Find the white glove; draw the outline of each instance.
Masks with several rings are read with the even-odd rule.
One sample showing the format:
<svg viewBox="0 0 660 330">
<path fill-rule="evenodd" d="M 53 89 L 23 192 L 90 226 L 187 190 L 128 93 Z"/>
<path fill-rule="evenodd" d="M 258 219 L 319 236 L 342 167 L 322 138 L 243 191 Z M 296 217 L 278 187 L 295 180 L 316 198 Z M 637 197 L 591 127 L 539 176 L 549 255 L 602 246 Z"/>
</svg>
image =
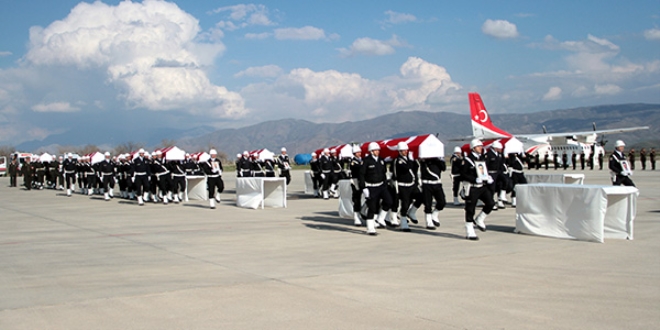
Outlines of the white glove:
<svg viewBox="0 0 660 330">
<path fill-rule="evenodd" d="M 477 179 L 476 177 L 476 184 L 480 184 L 484 182 L 483 181 L 479 176 Z"/>
<path fill-rule="evenodd" d="M 369 190 L 366 188 L 365 187 L 362 191 L 363 194 L 365 198 L 369 198 Z"/>
<path fill-rule="evenodd" d="M 325 174 L 321 174 L 321 178 L 324 179 L 325 179 Z"/>
<path fill-rule="evenodd" d="M 492 184 L 494 181 L 492 177 L 492 176 L 489 175 L 487 181 L 488 184 Z"/>
</svg>

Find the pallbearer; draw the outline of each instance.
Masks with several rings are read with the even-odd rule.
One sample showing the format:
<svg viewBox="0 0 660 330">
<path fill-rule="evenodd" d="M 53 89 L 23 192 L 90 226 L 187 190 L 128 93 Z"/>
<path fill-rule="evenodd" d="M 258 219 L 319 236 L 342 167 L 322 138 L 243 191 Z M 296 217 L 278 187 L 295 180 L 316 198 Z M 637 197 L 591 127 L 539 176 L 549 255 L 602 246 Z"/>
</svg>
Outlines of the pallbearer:
<svg viewBox="0 0 660 330">
<path fill-rule="evenodd" d="M 99 163 L 99 169 L 101 177 L 101 180 L 104 191 L 104 199 L 107 201 L 114 197 L 113 192 L 115 184 L 115 166 L 111 159 L 111 155 L 108 151 L 104 153 L 105 159 Z"/>
<path fill-rule="evenodd" d="M 408 215 L 415 192 L 418 188 L 419 183 L 417 174 L 419 167 L 417 161 L 409 157 L 409 146 L 404 142 L 399 142 L 397 146 L 398 152 L 398 156 L 394 161 L 392 165 L 393 173 L 393 179 L 395 182 L 399 200 L 400 225 L 401 230 L 405 232 L 411 232 L 408 223 Z M 395 221 L 396 217 L 394 216 L 390 216 L 391 220 Z M 398 223 L 392 223 L 395 225 Z"/>
<path fill-rule="evenodd" d="M 164 161 L 161 150 L 157 150 L 154 154 L 152 167 L 156 178 L 156 182 L 154 183 L 158 185 L 158 197 L 162 198 L 163 204 L 167 205 L 169 201 L 170 183 L 170 172 Z M 155 196 L 154 198 L 155 202 L 157 200 Z"/>
<path fill-rule="evenodd" d="M 372 142 L 368 147 L 369 155 L 365 157 L 360 173 L 359 180 L 359 185 L 367 201 L 368 208 L 367 221 L 367 233 L 370 235 L 376 235 L 375 225 L 377 221 L 380 226 L 386 226 L 384 220 L 388 212 L 391 208 L 392 203 L 392 199 L 387 188 L 387 182 L 386 167 L 384 161 L 379 157 L 380 149 L 378 143 Z M 376 214 L 379 210 L 377 219 Z"/>
<path fill-rule="evenodd" d="M 145 158 L 145 152 L 143 148 L 138 151 L 138 157 L 133 157 L 132 163 L 130 175 L 131 175 L 131 180 L 134 184 L 138 202 L 138 205 L 143 206 L 144 204 L 144 197 L 150 190 L 150 186 L 149 179 L 151 175 L 150 168 L 148 163 Z"/>
<path fill-rule="evenodd" d="M 460 181 L 461 183 L 460 175 L 462 159 L 462 152 L 460 147 L 456 146 L 450 160 L 451 169 L 452 185 L 453 201 L 453 205 L 458 206 L 460 205 L 460 203 L 458 195 L 460 187 Z"/>
<path fill-rule="evenodd" d="M 322 153 L 322 154 L 319 158 L 319 167 L 321 172 L 320 176 L 322 184 L 321 191 L 322 189 L 322 195 L 323 199 L 329 199 L 329 191 L 331 182 L 332 170 L 332 162 L 330 156 L 330 150 L 327 148 L 325 148 Z"/>
<path fill-rule="evenodd" d="M 441 180 L 441 172 L 446 171 L 446 164 L 444 159 L 436 157 L 434 158 L 420 158 L 420 167 L 424 208 L 426 224 L 427 229 L 433 230 L 440 225 L 438 217 L 439 212 L 444 209 L 446 202 Z M 433 200 L 435 200 L 435 209 L 433 206 Z"/>
<path fill-rule="evenodd" d="M 486 231 L 485 218 L 492 211 L 494 204 L 493 197 L 491 192 L 486 185 L 494 182 L 492 177 L 488 173 L 485 158 L 482 154 L 483 150 L 483 144 L 479 139 L 475 139 L 470 142 L 471 152 L 464 157 L 461 175 L 465 192 L 465 206 L 466 238 L 470 240 L 479 240 L 474 230 L 474 225 L 482 231 Z M 474 217 L 477 200 L 481 200 L 484 204 L 482 211 L 476 218 Z"/>
<path fill-rule="evenodd" d="M 172 178 L 171 183 L 171 191 L 173 198 L 174 203 L 179 203 L 184 197 L 183 195 L 187 188 L 186 185 L 186 170 L 183 161 L 178 160 L 168 161 L 168 166 L 171 173 Z"/>
<path fill-rule="evenodd" d="M 62 166 L 63 166 L 64 174 L 66 185 L 67 196 L 71 197 L 72 191 L 75 187 L 76 179 L 76 171 L 77 167 L 76 160 L 74 160 L 72 154 L 68 152 L 67 159 L 63 161 Z"/>
<path fill-rule="evenodd" d="M 361 201 L 362 193 L 361 189 L 359 187 L 359 174 L 363 165 L 362 154 L 361 148 L 358 144 L 352 147 L 353 156 L 350 161 L 351 181 L 354 225 L 357 226 L 361 226 L 362 225 L 360 213 L 362 205 Z M 313 153 L 313 158 L 315 155 Z M 316 194 L 316 188 L 315 191 Z"/>
<path fill-rule="evenodd" d="M 509 174 L 513 185 L 513 189 L 511 195 L 512 199 L 511 206 L 516 207 L 517 201 L 515 187 L 518 184 L 526 184 L 527 182 L 523 172 L 524 168 L 522 159 L 523 155 L 522 153 L 518 154 L 512 154 L 509 154 L 508 161 L 509 162 L 508 167 Z"/>
</svg>

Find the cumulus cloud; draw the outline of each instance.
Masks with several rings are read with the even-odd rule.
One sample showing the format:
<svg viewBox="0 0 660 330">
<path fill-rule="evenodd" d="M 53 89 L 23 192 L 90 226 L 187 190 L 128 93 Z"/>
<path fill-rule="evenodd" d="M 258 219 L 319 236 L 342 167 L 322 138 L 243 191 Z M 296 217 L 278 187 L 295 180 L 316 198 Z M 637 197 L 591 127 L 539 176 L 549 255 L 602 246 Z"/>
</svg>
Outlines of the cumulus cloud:
<svg viewBox="0 0 660 330">
<path fill-rule="evenodd" d="M 272 33 L 264 32 L 266 33 L 246 33 L 245 36 L 246 39 L 265 39 L 270 37 L 271 35 L 272 37 Z"/>
<path fill-rule="evenodd" d="M 176 4 L 153 0 L 147 0 L 141 3 L 125 1 L 113 6 L 99 2 L 78 4 L 65 19 L 53 22 L 45 28 L 31 27 L 29 50 L 24 59 L 25 63 L 42 67 L 55 66 L 74 66 L 82 70 L 93 69 L 105 71 L 109 82 L 120 90 L 120 97 L 133 107 L 154 110 L 174 110 L 185 109 L 196 112 L 205 112 L 216 117 L 240 117 L 246 113 L 243 100 L 239 94 L 229 91 L 225 87 L 212 85 L 203 69 L 226 50 L 222 43 L 199 43 L 196 38 L 201 34 L 197 19 L 178 8 Z"/>
<path fill-rule="evenodd" d="M 228 13 L 228 20 L 221 21 L 216 24 L 216 26 L 230 31 L 249 26 L 269 26 L 274 24 L 269 17 L 269 12 L 266 6 L 262 5 L 248 4 L 237 4 L 239 5 L 228 6 L 217 8 L 210 12 L 211 14 Z"/>
<path fill-rule="evenodd" d="M 60 113 L 77 112 L 81 108 L 73 106 L 68 102 L 54 102 L 46 104 L 42 103 L 33 106 L 31 110 L 38 112 L 62 112 Z"/>
<path fill-rule="evenodd" d="M 295 69 L 279 77 L 271 84 L 261 83 L 246 86 L 240 93 L 252 102 L 249 107 L 259 109 L 286 108 L 289 115 L 315 121 L 329 121 L 334 122 L 363 119 L 395 111 L 406 110 L 427 110 L 438 104 L 452 100 L 456 91 L 460 90 L 461 86 L 453 81 L 445 68 L 416 57 L 410 57 L 400 68 L 398 75 L 376 80 L 367 79 L 356 73 L 339 72 L 335 70 L 315 71 L 308 68 Z M 460 99 L 464 100 L 464 95 L 460 95 Z M 269 116 L 268 112 L 262 116 Z"/>
<path fill-rule="evenodd" d="M 391 39 L 383 41 L 365 37 L 356 39 L 348 49 L 344 48 L 339 48 L 340 55 L 343 57 L 349 57 L 359 55 L 378 56 L 387 55 L 395 53 L 395 47 L 401 47 L 406 45 L 406 43 L 402 41 L 394 34 Z"/>
<path fill-rule="evenodd" d="M 234 75 L 234 77 L 265 77 L 269 78 L 276 77 L 282 74 L 283 70 L 279 66 L 275 65 L 267 65 L 265 66 L 255 67 L 251 67 L 239 72 Z"/>
<path fill-rule="evenodd" d="M 551 87 L 548 91 L 542 98 L 543 101 L 553 101 L 561 99 L 562 88 L 558 87 L 554 86 L 556 87 Z"/>
<path fill-rule="evenodd" d="M 416 16 L 412 15 L 413 14 L 401 13 L 395 12 L 391 10 L 389 10 L 384 13 L 387 17 L 385 21 L 385 23 L 394 24 L 398 24 L 410 22 L 414 22 L 417 20 Z"/>
<path fill-rule="evenodd" d="M 594 88 L 595 93 L 599 95 L 614 95 L 620 93 L 622 90 L 622 88 L 616 85 L 612 84 L 605 84 L 603 85 L 595 85 Z"/>
<path fill-rule="evenodd" d="M 300 28 L 279 28 L 274 30 L 274 35 L 275 39 L 280 40 L 318 40 L 325 39 L 326 35 L 323 29 L 318 28 L 311 26 L 307 26 Z"/>
<path fill-rule="evenodd" d="M 516 25 L 505 20 L 495 20 L 487 19 L 482 26 L 482 32 L 487 35 L 500 39 L 504 39 L 517 38 L 519 35 Z"/>
<path fill-rule="evenodd" d="M 648 40 L 660 40 L 660 29 L 656 28 L 652 29 L 646 30 L 644 32 L 644 37 Z"/>
</svg>

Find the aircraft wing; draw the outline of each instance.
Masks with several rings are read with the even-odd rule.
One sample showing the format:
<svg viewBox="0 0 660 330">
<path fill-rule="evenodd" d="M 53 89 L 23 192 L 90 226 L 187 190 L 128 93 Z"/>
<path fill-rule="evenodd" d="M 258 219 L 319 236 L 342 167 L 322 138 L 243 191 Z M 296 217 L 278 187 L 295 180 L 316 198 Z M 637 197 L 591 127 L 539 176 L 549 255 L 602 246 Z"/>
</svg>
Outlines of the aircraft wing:
<svg viewBox="0 0 660 330">
<path fill-rule="evenodd" d="M 640 126 L 636 127 L 622 128 L 614 129 L 594 130 L 590 131 L 574 132 L 550 133 L 536 134 L 527 134 L 515 135 L 516 138 L 523 140 L 533 140 L 537 141 L 544 138 L 549 139 L 556 137 L 568 137 L 577 138 L 582 137 L 591 136 L 595 134 L 608 134 L 628 132 L 640 130 L 646 130 L 650 128 L 647 126 Z"/>
</svg>

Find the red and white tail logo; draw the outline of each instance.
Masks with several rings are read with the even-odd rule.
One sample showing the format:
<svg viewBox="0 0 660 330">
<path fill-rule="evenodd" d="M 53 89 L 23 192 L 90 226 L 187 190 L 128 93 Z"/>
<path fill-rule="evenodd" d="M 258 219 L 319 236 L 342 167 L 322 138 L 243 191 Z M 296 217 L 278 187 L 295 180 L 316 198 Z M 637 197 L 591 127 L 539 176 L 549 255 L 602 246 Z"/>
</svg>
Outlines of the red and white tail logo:
<svg viewBox="0 0 660 330">
<path fill-rule="evenodd" d="M 479 94 L 477 93 L 469 93 L 469 97 L 472 127 L 473 131 L 473 136 L 483 139 L 494 139 L 507 138 L 512 136 L 511 134 L 495 126 L 494 126 Z"/>
</svg>

